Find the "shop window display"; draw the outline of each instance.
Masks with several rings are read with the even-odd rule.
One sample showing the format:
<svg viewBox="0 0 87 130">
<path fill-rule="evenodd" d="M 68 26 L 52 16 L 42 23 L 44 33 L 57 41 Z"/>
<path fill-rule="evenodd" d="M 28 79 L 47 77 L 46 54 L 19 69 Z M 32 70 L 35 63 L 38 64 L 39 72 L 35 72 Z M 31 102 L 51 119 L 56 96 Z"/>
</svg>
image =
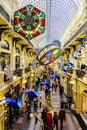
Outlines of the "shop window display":
<svg viewBox="0 0 87 130">
<path fill-rule="evenodd" d="M 16 69 L 20 68 L 20 57 L 18 56 L 16 56 L 16 62 L 15 66 L 16 64 Z"/>
<path fill-rule="evenodd" d="M 10 63 L 10 54 L 2 52 L 1 53 L 0 55 L 1 59 L 1 67 L 3 71 L 7 65 L 8 66 Z"/>
</svg>

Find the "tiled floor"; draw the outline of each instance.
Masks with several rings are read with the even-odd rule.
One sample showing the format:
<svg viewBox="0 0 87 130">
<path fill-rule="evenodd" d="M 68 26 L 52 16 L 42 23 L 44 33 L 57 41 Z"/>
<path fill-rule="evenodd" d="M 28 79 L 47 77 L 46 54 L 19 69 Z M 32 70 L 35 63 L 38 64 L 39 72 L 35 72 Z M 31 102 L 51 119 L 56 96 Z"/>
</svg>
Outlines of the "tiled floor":
<svg viewBox="0 0 87 130">
<path fill-rule="evenodd" d="M 38 121 L 36 125 L 34 125 L 35 121 L 35 117 L 34 117 L 31 119 L 30 120 L 25 118 L 26 122 L 25 120 L 24 126 L 22 123 L 23 126 L 18 129 L 16 128 L 11 130 L 42 130 L 41 126 L 42 126 L 41 114 L 41 110 L 38 110 L 38 114 L 37 117 L 41 120 L 39 121 Z M 67 112 L 66 115 L 66 121 L 64 121 L 63 126 L 63 130 L 82 130 L 77 120 L 73 114 L 69 112 Z M 58 92 L 54 93 L 56 92 L 52 92 L 52 104 L 54 108 L 55 111 L 59 112 L 60 108 L 60 97 Z M 43 97 L 41 98 L 44 99 L 44 93 L 45 92 L 40 92 L 39 95 Z M 58 120 L 58 130 L 60 130 L 60 123 Z M 44 104 L 44 100 L 42 101 Z M 32 114 L 35 115 L 35 113 Z"/>
<path fill-rule="evenodd" d="M 70 112 L 68 112 L 70 111 L 66 112 L 66 120 L 63 124 L 63 130 L 82 130 L 77 120 L 74 115 Z M 54 109 L 55 111 L 59 112 L 60 108 L 60 100 L 61 100 L 58 92 L 55 93 L 53 90 L 52 94 L 52 98 Z M 60 121 L 58 124 L 58 129 L 60 129 Z M 63 97 L 65 101 L 66 100 L 64 94 L 62 98 L 63 100 Z"/>
</svg>

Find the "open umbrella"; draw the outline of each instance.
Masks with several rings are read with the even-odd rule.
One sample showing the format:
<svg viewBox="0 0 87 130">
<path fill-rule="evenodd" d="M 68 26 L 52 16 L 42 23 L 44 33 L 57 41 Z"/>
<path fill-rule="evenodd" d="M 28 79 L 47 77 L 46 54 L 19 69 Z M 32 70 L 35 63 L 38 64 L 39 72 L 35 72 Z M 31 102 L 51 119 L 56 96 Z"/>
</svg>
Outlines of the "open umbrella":
<svg viewBox="0 0 87 130">
<path fill-rule="evenodd" d="M 80 44 L 80 48 L 84 48 L 84 46 L 81 42 Z"/>
<path fill-rule="evenodd" d="M 73 55 L 72 54 L 72 59 L 75 60 L 77 60 L 77 57 Z"/>
<path fill-rule="evenodd" d="M 67 63 L 69 67 L 73 67 L 73 63 L 69 62 L 67 62 Z"/>
<path fill-rule="evenodd" d="M 52 77 L 58 80 L 61 78 L 56 74 L 53 74 Z"/>
<path fill-rule="evenodd" d="M 49 88 L 50 86 L 48 82 L 41 82 L 41 84 L 42 84 Z"/>
<path fill-rule="evenodd" d="M 66 73 L 66 71 L 62 66 L 61 71 L 64 73 Z"/>
<path fill-rule="evenodd" d="M 19 109 L 19 107 L 16 102 L 9 98 L 8 98 L 4 99 L 4 100 L 15 109 Z"/>
<path fill-rule="evenodd" d="M 34 98 L 38 97 L 38 95 L 35 91 L 29 90 L 28 89 L 23 91 L 32 96 L 32 98 Z"/>
<path fill-rule="evenodd" d="M 81 54 L 81 50 L 77 50 L 75 51 L 79 56 Z"/>
</svg>

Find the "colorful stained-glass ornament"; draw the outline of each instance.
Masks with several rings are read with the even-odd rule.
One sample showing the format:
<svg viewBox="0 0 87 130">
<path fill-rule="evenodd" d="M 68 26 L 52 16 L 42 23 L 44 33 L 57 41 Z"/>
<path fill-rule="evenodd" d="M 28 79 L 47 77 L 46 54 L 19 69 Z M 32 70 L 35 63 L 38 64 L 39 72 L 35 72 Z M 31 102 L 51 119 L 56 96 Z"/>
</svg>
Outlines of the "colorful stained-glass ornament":
<svg viewBox="0 0 87 130">
<path fill-rule="evenodd" d="M 20 9 L 14 13 L 14 31 L 23 36 L 25 39 L 30 40 L 36 37 L 45 32 L 45 13 L 40 10 L 37 8 L 31 5 L 27 5 L 27 6 Z"/>
<path fill-rule="evenodd" d="M 37 58 L 39 62 L 41 65 L 45 65 L 49 64 L 53 62 L 60 56 L 61 52 L 59 47 L 55 44 L 51 44 L 46 46 L 38 53 L 38 54 Z"/>
</svg>

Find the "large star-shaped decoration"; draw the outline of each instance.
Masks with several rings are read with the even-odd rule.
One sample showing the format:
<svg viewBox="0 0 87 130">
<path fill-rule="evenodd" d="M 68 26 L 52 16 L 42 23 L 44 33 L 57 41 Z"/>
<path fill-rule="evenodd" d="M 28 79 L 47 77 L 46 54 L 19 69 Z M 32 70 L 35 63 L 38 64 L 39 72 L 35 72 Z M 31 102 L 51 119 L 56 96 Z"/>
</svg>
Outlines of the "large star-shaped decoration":
<svg viewBox="0 0 87 130">
<path fill-rule="evenodd" d="M 33 5 L 27 5 L 27 6 L 20 9 L 14 13 L 14 31 L 23 36 L 26 40 L 30 40 L 36 37 L 45 32 L 45 16 L 44 12 L 43 12 L 37 8 L 32 6 Z"/>
</svg>

